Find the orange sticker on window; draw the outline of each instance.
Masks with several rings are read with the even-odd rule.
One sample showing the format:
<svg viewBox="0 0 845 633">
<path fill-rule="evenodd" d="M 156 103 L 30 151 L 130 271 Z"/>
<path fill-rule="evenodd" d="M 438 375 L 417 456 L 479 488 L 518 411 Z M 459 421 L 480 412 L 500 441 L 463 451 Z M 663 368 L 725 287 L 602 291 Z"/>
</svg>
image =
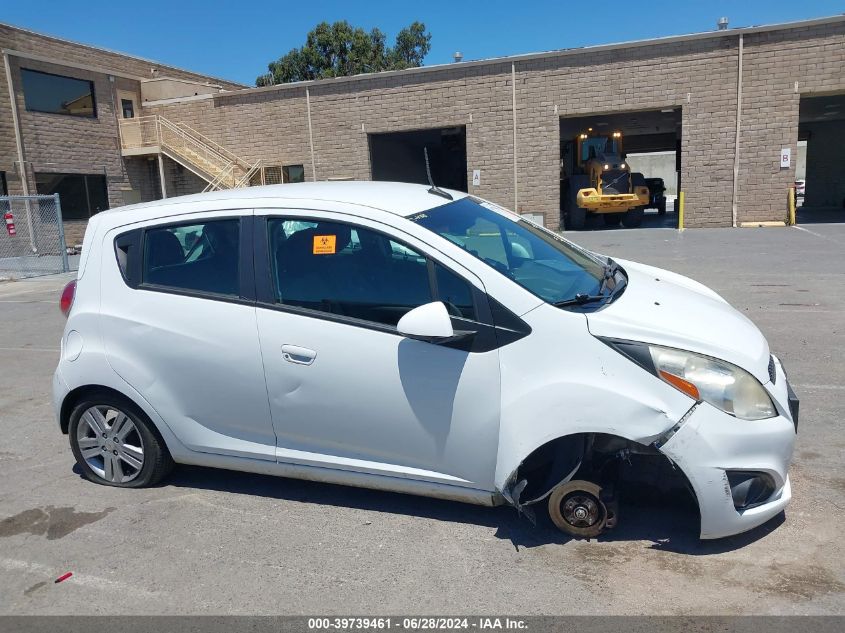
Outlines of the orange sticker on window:
<svg viewBox="0 0 845 633">
<path fill-rule="evenodd" d="M 313 238 L 313 254 L 317 255 L 322 254 L 334 254 L 336 251 L 336 235 L 315 235 Z"/>
</svg>

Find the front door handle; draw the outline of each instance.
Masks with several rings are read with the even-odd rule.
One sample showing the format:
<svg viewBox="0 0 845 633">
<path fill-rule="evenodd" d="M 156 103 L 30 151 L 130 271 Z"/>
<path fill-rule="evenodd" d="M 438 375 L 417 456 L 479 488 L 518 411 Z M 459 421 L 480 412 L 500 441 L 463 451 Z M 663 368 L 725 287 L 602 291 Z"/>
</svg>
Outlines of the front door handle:
<svg viewBox="0 0 845 633">
<path fill-rule="evenodd" d="M 286 361 L 297 364 L 309 365 L 313 363 L 316 357 L 316 351 L 306 348 L 298 346 L 285 344 L 281 348 L 283 357 Z"/>
</svg>

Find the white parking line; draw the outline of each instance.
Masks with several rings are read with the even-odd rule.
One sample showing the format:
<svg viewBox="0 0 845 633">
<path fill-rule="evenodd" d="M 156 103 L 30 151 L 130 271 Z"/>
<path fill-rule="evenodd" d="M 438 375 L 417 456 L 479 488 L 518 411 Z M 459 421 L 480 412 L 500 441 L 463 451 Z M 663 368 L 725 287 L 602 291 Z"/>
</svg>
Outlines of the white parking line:
<svg viewBox="0 0 845 633">
<path fill-rule="evenodd" d="M 42 348 L 20 347 L 0 347 L 0 351 L 25 351 L 44 352 L 57 353 L 61 351 L 57 348 Z"/>
<path fill-rule="evenodd" d="M 820 390 L 834 390 L 838 391 L 845 390 L 845 385 L 823 384 L 816 385 L 812 384 L 795 384 L 794 387 L 799 389 Z"/>
<path fill-rule="evenodd" d="M 793 225 L 791 228 L 799 230 L 810 234 L 823 239 L 833 242 L 837 244 L 843 243 L 839 240 L 834 239 L 829 236 L 824 235 L 797 225 Z"/>
<path fill-rule="evenodd" d="M 151 592 L 134 585 L 97 576 L 93 576 L 83 572 L 79 573 L 74 570 L 74 575 L 67 582 L 93 588 L 99 591 L 107 590 L 114 592 L 118 592 L 122 595 L 130 595 L 138 593 L 150 596 L 155 596 L 157 592 Z M 0 568 L 13 572 L 28 572 L 51 581 L 66 569 L 56 568 L 38 563 L 8 558 L 0 558 Z"/>
</svg>

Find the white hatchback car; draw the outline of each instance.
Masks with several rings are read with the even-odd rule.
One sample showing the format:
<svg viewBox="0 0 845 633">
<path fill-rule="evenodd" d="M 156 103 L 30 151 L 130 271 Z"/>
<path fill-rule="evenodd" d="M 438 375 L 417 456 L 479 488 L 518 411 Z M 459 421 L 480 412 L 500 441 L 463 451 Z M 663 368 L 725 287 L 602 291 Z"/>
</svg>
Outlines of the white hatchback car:
<svg viewBox="0 0 845 633">
<path fill-rule="evenodd" d="M 699 507 L 701 538 L 717 538 L 747 530 L 780 513 L 791 498 L 788 470 L 797 428 L 797 403 L 781 365 L 756 327 L 713 291 L 692 280 L 664 270 L 594 254 L 495 205 L 463 193 L 410 184 L 343 182 L 271 186 L 181 197 L 94 215 L 86 232 L 77 280 L 66 287 L 61 304 L 68 317 L 54 380 L 54 403 L 59 423 L 85 476 L 97 483 L 130 488 L 156 484 L 175 463 L 203 465 L 447 498 L 486 505 L 507 503 L 528 514 L 535 504 L 547 505 L 553 523 L 570 535 L 592 537 L 615 524 L 620 479 L 659 479 L 674 471 L 693 493 Z"/>
</svg>

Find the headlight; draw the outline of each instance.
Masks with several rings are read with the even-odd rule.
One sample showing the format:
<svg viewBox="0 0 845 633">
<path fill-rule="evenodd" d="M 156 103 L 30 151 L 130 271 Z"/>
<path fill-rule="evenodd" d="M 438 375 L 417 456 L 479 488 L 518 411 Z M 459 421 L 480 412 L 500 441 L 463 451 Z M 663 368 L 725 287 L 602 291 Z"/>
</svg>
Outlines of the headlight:
<svg viewBox="0 0 845 633">
<path fill-rule="evenodd" d="M 624 341 L 606 341 L 613 347 L 653 373 L 662 380 L 696 400 L 704 401 L 731 415 L 744 420 L 758 420 L 778 415 L 770 397 L 759 381 L 748 372 L 727 362 L 687 351 L 659 346 Z"/>
</svg>

